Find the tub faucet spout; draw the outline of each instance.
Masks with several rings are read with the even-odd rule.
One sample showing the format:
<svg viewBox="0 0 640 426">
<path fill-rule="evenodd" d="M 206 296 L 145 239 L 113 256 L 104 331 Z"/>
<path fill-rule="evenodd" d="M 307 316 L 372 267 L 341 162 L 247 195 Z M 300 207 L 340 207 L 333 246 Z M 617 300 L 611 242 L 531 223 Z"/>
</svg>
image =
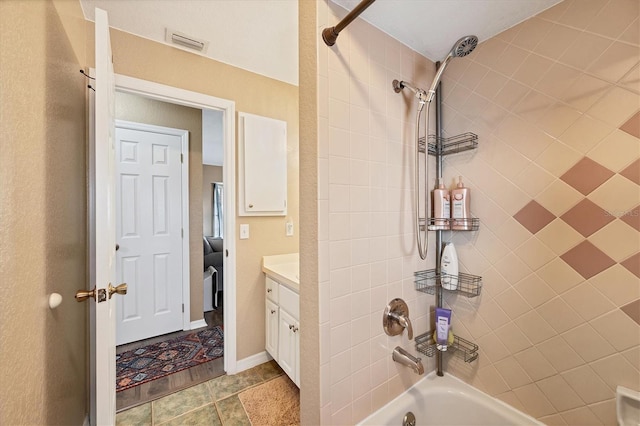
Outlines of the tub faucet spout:
<svg viewBox="0 0 640 426">
<path fill-rule="evenodd" d="M 397 346 L 393 351 L 392 358 L 394 361 L 411 368 L 419 375 L 424 374 L 424 368 L 421 362 L 421 358 L 416 358 L 401 347 Z"/>
</svg>

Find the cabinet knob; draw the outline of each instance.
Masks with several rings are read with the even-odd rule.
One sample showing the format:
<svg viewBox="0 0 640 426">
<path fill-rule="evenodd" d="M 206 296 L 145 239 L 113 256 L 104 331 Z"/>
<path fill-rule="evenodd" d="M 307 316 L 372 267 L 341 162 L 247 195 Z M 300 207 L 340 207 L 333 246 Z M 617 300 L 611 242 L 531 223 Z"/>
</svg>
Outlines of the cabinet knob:
<svg viewBox="0 0 640 426">
<path fill-rule="evenodd" d="M 299 329 L 298 327 L 292 326 L 293 327 L 292 330 L 294 333 L 298 331 Z"/>
<path fill-rule="evenodd" d="M 249 208 L 253 208 L 253 204 L 249 204 Z"/>
<path fill-rule="evenodd" d="M 267 290 L 268 293 L 271 293 L 272 291 L 271 287 L 270 289 L 269 287 Z"/>
<path fill-rule="evenodd" d="M 277 311 L 272 309 L 272 310 L 270 311 L 272 315 L 273 314 Z"/>
</svg>

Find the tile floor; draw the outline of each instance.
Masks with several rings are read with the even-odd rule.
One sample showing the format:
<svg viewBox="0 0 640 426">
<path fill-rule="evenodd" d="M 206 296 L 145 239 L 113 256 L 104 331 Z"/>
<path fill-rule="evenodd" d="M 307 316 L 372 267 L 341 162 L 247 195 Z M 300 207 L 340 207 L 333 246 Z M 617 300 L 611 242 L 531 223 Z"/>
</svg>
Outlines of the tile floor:
<svg viewBox="0 0 640 426">
<path fill-rule="evenodd" d="M 228 376 L 224 375 L 203 383 L 124 411 L 117 414 L 116 419 L 116 426 L 163 425 L 251 425 L 238 395 L 240 392 L 285 374 L 273 360 L 235 375 Z"/>
</svg>

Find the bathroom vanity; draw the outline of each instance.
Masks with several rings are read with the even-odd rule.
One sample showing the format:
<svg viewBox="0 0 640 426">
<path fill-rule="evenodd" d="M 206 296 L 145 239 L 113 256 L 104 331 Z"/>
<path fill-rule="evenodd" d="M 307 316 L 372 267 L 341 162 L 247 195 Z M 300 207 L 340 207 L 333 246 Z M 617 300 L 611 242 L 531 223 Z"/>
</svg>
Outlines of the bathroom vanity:
<svg viewBox="0 0 640 426">
<path fill-rule="evenodd" d="M 299 388 L 300 384 L 300 364 L 299 289 L 299 257 L 298 253 L 284 255 L 264 256 L 262 270 L 266 274 L 265 281 L 265 349 Z"/>
</svg>

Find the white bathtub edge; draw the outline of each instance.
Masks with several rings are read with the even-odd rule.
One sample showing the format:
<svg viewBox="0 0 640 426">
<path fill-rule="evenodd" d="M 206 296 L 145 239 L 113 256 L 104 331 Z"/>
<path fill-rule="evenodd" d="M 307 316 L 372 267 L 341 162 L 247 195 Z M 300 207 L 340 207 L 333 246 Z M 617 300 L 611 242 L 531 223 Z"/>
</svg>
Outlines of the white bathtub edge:
<svg viewBox="0 0 640 426">
<path fill-rule="evenodd" d="M 376 423 L 371 421 L 376 419 L 383 410 L 390 410 L 395 411 L 397 405 L 405 399 L 413 399 L 412 393 L 420 392 L 420 388 L 431 385 L 428 382 L 435 384 L 435 386 L 460 392 L 500 407 L 505 411 L 526 419 L 528 424 L 540 426 L 544 426 L 544 424 L 531 416 L 500 400 L 468 384 L 462 380 L 450 374 L 446 374 L 442 377 L 437 376 L 436 372 L 432 371 L 405 391 L 379 409 L 372 413 L 364 419 L 357 423 L 358 426 L 363 426 Z M 401 424 L 402 420 L 401 414 L 394 424 Z"/>
</svg>

